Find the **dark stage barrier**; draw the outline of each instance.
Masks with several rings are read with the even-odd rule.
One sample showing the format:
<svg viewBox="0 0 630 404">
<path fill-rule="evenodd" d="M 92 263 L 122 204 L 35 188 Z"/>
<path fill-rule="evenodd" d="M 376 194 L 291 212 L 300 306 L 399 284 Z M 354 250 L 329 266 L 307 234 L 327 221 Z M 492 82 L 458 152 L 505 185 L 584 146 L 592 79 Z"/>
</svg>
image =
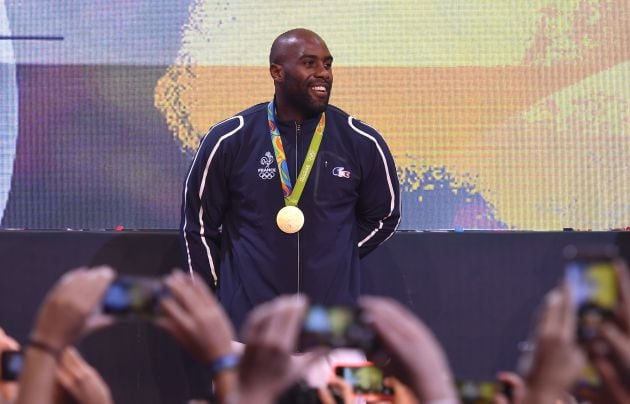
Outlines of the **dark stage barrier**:
<svg viewBox="0 0 630 404">
<path fill-rule="evenodd" d="M 400 232 L 364 260 L 363 288 L 365 293 L 391 296 L 411 307 L 434 331 L 444 345 L 457 378 L 491 379 L 499 369 L 514 369 L 518 354 L 517 345 L 526 339 L 532 323 L 532 316 L 542 297 L 561 277 L 563 264 L 562 249 L 568 244 L 616 243 L 626 259 L 630 254 L 630 232 Z M 25 341 L 38 306 L 46 292 L 63 272 L 75 267 L 110 264 L 124 274 L 161 275 L 183 265 L 178 238 L 175 231 L 153 232 L 136 231 L 114 232 L 53 231 L 1 231 L 0 236 L 0 254 L 4 258 L 0 275 L 0 326 L 21 342 Z M 206 375 L 168 335 L 149 324 L 140 322 L 121 322 L 85 338 L 79 345 L 81 352 L 101 373 L 110 386 L 116 403 L 182 403 L 193 392 L 202 392 Z"/>
</svg>

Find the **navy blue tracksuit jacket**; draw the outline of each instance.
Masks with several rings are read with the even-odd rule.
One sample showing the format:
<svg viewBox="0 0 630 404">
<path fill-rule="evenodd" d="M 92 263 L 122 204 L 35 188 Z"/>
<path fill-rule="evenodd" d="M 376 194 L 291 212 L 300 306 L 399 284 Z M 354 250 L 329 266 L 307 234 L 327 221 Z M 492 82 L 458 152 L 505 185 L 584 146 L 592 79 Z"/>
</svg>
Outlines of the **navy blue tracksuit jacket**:
<svg viewBox="0 0 630 404">
<path fill-rule="evenodd" d="M 314 302 L 325 304 L 354 304 L 360 292 L 360 259 L 390 237 L 398 226 L 400 218 L 399 186 L 394 162 L 384 141 L 376 130 L 333 106 L 327 107 L 325 130 L 317 158 L 298 205 L 305 215 L 305 225 L 299 233 L 284 234 L 276 224 L 276 214 L 284 205 L 280 178 L 267 123 L 267 102 L 255 106 L 215 125 L 203 139 L 193 162 L 184 187 L 181 230 L 189 270 L 213 286 L 222 304 L 237 327 L 241 325 L 248 311 L 258 304 L 282 294 L 304 293 Z M 276 121 L 282 140 L 293 186 L 319 120 L 319 116 L 301 123 Z"/>
</svg>

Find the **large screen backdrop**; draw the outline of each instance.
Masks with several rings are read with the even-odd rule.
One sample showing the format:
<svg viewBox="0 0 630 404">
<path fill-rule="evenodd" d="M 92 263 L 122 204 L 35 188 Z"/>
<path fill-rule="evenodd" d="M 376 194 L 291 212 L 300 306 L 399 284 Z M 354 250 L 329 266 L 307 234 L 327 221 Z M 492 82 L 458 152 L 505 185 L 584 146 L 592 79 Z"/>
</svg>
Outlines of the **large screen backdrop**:
<svg viewBox="0 0 630 404">
<path fill-rule="evenodd" d="M 624 0 L 455 1 L 451 0 L 309 2 L 299 1 L 135 1 L 97 2 L 6 0 L 0 8 L 0 131 L 0 196 L 4 228 L 177 228 L 182 182 L 200 139 L 212 124 L 273 96 L 273 86 L 267 70 L 270 43 L 280 33 L 294 27 L 307 27 L 321 34 L 335 58 L 332 103 L 377 128 L 384 135 L 397 162 L 403 197 L 402 229 L 509 229 L 556 230 L 564 228 L 604 230 L 630 226 L 630 2 Z"/>
</svg>

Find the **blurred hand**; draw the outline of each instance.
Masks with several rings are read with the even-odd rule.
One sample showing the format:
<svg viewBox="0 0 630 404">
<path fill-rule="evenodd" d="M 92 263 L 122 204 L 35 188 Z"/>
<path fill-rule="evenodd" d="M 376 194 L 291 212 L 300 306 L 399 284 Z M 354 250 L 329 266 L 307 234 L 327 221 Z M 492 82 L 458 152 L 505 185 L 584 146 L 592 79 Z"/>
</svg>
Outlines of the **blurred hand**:
<svg viewBox="0 0 630 404">
<path fill-rule="evenodd" d="M 458 402 L 451 373 L 444 353 L 432 333 L 417 317 L 401 304 L 389 298 L 373 297 L 361 297 L 360 304 L 364 310 L 365 320 L 375 330 L 391 358 L 391 364 L 387 366 L 392 369 L 394 375 L 410 387 L 421 401 L 440 400 L 452 400 Z M 380 367 L 385 363 L 378 363 Z"/>
<path fill-rule="evenodd" d="M 96 308 L 101 301 L 105 291 L 114 278 L 115 272 L 109 267 L 104 266 L 91 269 L 81 268 L 68 272 L 62 277 L 48 294 L 40 308 L 38 316 L 31 334 L 31 339 L 44 343 L 60 351 L 67 346 L 71 344 L 83 333 L 94 328 L 111 322 L 110 318 L 98 313 Z"/>
<path fill-rule="evenodd" d="M 493 404 L 521 404 L 525 398 L 526 390 L 525 382 L 518 374 L 511 372 L 504 372 L 506 371 L 497 373 L 497 379 L 500 383 L 507 384 L 511 389 L 511 400 L 504 393 L 497 393 L 493 398 Z"/>
<path fill-rule="evenodd" d="M 307 307 L 307 300 L 301 296 L 281 296 L 267 303 L 260 305 L 254 309 L 248 318 L 244 327 L 243 337 L 246 345 L 239 367 L 238 384 L 238 396 L 233 398 L 233 402 L 246 403 L 250 402 L 265 403 L 270 403 L 291 385 L 302 376 L 302 371 L 309 363 L 304 361 L 299 365 L 291 358 L 296 346 L 296 341 Z M 320 356 L 312 355 L 310 361 L 317 360 Z"/>
<path fill-rule="evenodd" d="M 105 316 L 97 309 L 107 288 L 114 278 L 115 273 L 110 267 L 100 267 L 92 269 L 82 268 L 67 272 L 51 289 L 40 307 L 34 327 L 31 332 L 31 340 L 41 344 L 27 347 L 24 366 L 20 378 L 20 391 L 17 400 L 18 404 L 35 404 L 48 403 L 54 399 L 56 387 L 56 375 L 59 359 L 54 351 L 62 354 L 64 349 L 78 338 L 81 334 L 112 321 L 111 317 Z"/>
<path fill-rule="evenodd" d="M 387 377 L 384 381 L 384 385 L 393 389 L 394 394 L 393 395 L 392 404 L 419 404 L 418 400 L 410 388 L 394 377 Z"/>
<path fill-rule="evenodd" d="M 70 346 L 64 350 L 58 365 L 56 376 L 59 383 L 78 403 L 85 404 L 113 404 L 110 391 L 107 385 L 95 369 L 85 362 L 76 349 Z"/>
<path fill-rule="evenodd" d="M 620 304 L 616 317 L 619 326 L 612 324 L 605 324 L 601 330 L 601 336 L 608 348 L 602 351 L 597 349 L 591 350 L 594 354 L 592 361 L 600 376 L 605 387 L 605 392 L 612 400 L 622 403 L 630 403 L 630 276 L 626 264 L 621 261 L 617 263 L 617 276 L 619 287 Z"/>
<path fill-rule="evenodd" d="M 586 362 L 584 354 L 575 341 L 576 327 L 576 315 L 572 304 L 569 290 L 567 286 L 563 286 L 552 290 L 546 297 L 536 331 L 532 366 L 527 377 L 528 390 L 526 394 L 525 401 L 529 403 L 536 403 L 561 397 L 571 388 L 584 368 Z"/>
<path fill-rule="evenodd" d="M 18 385 L 17 381 L 6 381 L 2 380 L 1 368 L 0 371 L 0 403 L 5 402 L 13 402 L 16 400 L 18 392 Z M 16 351 L 20 349 L 20 344 L 11 337 L 6 334 L 2 328 L 0 328 L 0 354 L 5 351 Z"/>
<path fill-rule="evenodd" d="M 233 352 L 232 343 L 234 339 L 234 332 L 231 324 L 222 308 L 206 286 L 203 281 L 195 281 L 189 276 L 178 270 L 165 278 L 164 282 L 168 287 L 170 294 L 161 300 L 161 305 L 165 316 L 157 319 L 157 323 L 166 329 L 201 362 L 208 364 L 220 357 Z"/>
<path fill-rule="evenodd" d="M 335 402 L 330 390 L 334 391 L 342 398 L 344 403 L 355 403 L 356 399 L 352 386 L 348 383 L 342 378 L 336 375 L 332 374 L 328 381 L 328 386 L 320 389 L 320 398 L 323 396 L 327 398 L 330 402 L 334 404 Z"/>
</svg>

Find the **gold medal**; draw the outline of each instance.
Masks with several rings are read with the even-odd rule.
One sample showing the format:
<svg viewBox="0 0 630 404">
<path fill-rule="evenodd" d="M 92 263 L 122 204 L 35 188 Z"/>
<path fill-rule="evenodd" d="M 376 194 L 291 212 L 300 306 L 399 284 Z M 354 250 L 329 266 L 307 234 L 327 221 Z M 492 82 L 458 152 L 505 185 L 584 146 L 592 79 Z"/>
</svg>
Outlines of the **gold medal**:
<svg viewBox="0 0 630 404">
<path fill-rule="evenodd" d="M 304 216 L 301 210 L 295 206 L 284 206 L 278 213 L 276 219 L 277 224 L 280 229 L 284 232 L 290 234 L 300 231 L 303 226 L 304 222 Z"/>
</svg>

